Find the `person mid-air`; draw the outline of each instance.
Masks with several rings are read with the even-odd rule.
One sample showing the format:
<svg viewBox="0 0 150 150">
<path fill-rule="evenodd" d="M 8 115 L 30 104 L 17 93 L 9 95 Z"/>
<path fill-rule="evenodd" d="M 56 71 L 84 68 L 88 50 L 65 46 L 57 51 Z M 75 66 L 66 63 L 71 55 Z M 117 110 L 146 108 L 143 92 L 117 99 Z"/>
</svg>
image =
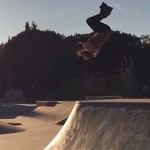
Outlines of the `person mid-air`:
<svg viewBox="0 0 150 150">
<path fill-rule="evenodd" d="M 83 57 L 84 60 L 88 60 L 97 56 L 98 55 L 101 48 L 106 42 L 110 37 L 112 32 L 110 27 L 107 25 L 101 22 L 102 19 L 106 18 L 110 15 L 113 8 L 109 6 L 105 3 L 103 2 L 100 7 L 100 13 L 91 17 L 86 20 L 87 23 L 93 31 L 90 35 L 90 36 L 86 41 L 82 41 L 78 43 L 82 45 L 81 47 L 83 48 L 78 49 L 76 52 L 77 57 Z"/>
</svg>

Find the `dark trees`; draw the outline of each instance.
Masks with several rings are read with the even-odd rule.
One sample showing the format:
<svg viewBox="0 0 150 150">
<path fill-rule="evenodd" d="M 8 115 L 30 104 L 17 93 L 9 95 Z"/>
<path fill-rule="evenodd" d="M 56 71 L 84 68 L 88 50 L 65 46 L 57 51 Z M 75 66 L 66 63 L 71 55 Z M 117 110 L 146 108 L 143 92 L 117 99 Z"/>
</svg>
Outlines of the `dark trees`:
<svg viewBox="0 0 150 150">
<path fill-rule="evenodd" d="M 76 57 L 73 48 L 77 44 L 77 40 L 74 36 L 70 36 L 66 37 L 57 33 L 53 31 L 41 31 L 37 29 L 37 25 L 32 21 L 32 27 L 30 27 L 28 21 L 25 27 L 25 31 L 20 33 L 16 36 L 12 38 L 5 44 L 1 44 L 0 64 L 1 80 L 5 81 L 5 85 L 8 81 L 8 76 L 13 75 L 13 86 L 22 88 L 29 87 L 33 85 L 48 87 L 52 90 L 60 90 L 61 83 L 70 79 L 81 78 L 81 80 L 102 78 L 105 77 L 109 77 L 119 75 L 117 70 L 121 65 L 121 63 L 125 55 L 127 59 L 132 58 L 134 65 L 134 69 L 135 73 L 149 73 L 150 71 L 149 67 L 150 63 L 150 50 L 148 46 L 143 45 L 140 38 L 130 34 L 122 33 L 118 31 L 114 31 L 110 39 L 102 48 L 99 55 L 94 59 L 90 61 L 84 61 L 81 59 Z"/>
</svg>

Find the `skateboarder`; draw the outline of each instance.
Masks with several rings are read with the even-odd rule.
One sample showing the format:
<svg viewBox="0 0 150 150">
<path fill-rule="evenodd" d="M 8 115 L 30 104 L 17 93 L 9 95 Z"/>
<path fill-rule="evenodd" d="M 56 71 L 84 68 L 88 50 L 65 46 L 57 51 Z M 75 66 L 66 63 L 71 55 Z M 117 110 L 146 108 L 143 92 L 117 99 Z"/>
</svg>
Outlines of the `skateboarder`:
<svg viewBox="0 0 150 150">
<path fill-rule="evenodd" d="M 87 23 L 94 32 L 88 36 L 91 36 L 85 41 L 79 42 L 82 46 L 82 48 L 76 51 L 76 55 L 79 57 L 83 57 L 85 59 L 83 60 L 88 60 L 97 56 L 98 55 L 101 48 L 106 42 L 110 37 L 112 32 L 110 27 L 107 25 L 101 22 L 100 21 L 105 18 L 106 18 L 110 15 L 113 8 L 109 6 L 103 2 L 100 7 L 100 13 L 87 19 L 86 21 Z"/>
</svg>

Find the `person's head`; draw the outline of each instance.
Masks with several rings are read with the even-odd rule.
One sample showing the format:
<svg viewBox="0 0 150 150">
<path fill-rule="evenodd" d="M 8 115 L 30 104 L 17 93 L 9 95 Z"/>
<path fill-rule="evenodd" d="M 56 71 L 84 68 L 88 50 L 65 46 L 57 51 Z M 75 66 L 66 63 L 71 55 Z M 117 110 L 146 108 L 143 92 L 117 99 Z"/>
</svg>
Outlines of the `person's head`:
<svg viewBox="0 0 150 150">
<path fill-rule="evenodd" d="M 85 60 L 89 60 L 93 58 L 92 54 L 89 52 L 84 51 L 82 54 L 82 55 L 84 59 Z"/>
</svg>

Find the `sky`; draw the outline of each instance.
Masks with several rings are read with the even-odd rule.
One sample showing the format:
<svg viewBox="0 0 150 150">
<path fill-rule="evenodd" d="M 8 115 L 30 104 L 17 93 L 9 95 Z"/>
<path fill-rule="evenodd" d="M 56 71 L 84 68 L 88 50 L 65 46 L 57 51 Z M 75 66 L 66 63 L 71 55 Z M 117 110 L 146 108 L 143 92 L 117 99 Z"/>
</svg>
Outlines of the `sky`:
<svg viewBox="0 0 150 150">
<path fill-rule="evenodd" d="M 12 37 L 25 30 L 25 25 L 27 20 L 31 26 L 33 20 L 37 26 L 38 30 L 51 30 L 57 33 L 63 34 L 66 36 L 73 35 L 77 33 L 83 34 L 93 32 L 90 28 L 86 23 L 86 19 L 91 16 L 99 13 L 99 7 L 102 2 L 106 3 L 114 8 L 111 15 L 107 18 L 102 21 L 110 26 L 112 30 L 116 31 L 116 30 L 138 36 L 145 35 L 150 35 L 150 0 L 92 0 L 0 0 L 0 43 L 4 41 L 4 43 L 8 41 L 8 37 Z"/>
</svg>

